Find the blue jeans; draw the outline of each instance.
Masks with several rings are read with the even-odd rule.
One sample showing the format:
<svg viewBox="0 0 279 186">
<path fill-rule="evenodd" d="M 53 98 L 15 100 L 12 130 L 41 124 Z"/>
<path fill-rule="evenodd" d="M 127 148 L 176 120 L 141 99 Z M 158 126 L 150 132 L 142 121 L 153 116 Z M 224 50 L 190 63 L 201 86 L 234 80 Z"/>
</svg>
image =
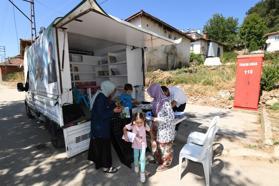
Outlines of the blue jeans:
<svg viewBox="0 0 279 186">
<path fill-rule="evenodd" d="M 142 148 L 144 149 L 134 149 L 134 165 L 137 166 L 139 165 L 139 159 L 140 161 L 140 169 L 142 173 L 145 172 L 145 154 L 146 148 Z"/>
</svg>

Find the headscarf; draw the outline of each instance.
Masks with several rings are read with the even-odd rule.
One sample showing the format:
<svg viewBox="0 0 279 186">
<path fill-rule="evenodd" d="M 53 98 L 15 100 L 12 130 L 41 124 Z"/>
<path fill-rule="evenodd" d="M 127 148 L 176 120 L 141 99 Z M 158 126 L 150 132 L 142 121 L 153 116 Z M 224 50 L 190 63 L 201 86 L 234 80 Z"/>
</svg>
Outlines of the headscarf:
<svg viewBox="0 0 279 186">
<path fill-rule="evenodd" d="M 154 98 L 152 102 L 152 112 L 157 115 L 158 113 L 161 109 L 163 105 L 167 100 L 168 102 L 168 99 L 163 92 L 160 85 L 156 83 L 154 84 L 153 84 L 147 89 L 147 93 L 153 98 Z"/>
<path fill-rule="evenodd" d="M 104 81 L 101 84 L 101 90 L 98 90 L 92 98 L 90 102 L 90 110 L 92 110 L 93 105 L 97 96 L 101 93 L 102 93 L 107 97 L 108 97 L 112 94 L 116 87 L 115 84 L 108 80 Z"/>
<path fill-rule="evenodd" d="M 103 94 L 107 97 L 108 97 L 112 94 L 116 87 L 115 84 L 108 80 L 104 81 L 101 83 L 101 90 Z"/>
</svg>

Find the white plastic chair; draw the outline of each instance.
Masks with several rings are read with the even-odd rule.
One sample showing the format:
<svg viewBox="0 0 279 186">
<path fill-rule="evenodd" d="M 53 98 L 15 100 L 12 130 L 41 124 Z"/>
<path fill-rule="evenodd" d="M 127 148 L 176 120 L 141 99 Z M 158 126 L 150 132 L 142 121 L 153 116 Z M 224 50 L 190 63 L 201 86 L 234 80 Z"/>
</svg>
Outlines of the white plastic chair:
<svg viewBox="0 0 279 186">
<path fill-rule="evenodd" d="M 206 135 L 205 142 L 203 146 L 192 143 L 188 143 L 184 145 L 180 152 L 179 157 L 179 179 L 180 181 L 181 177 L 182 162 L 184 158 L 187 160 L 193 160 L 191 161 L 202 163 L 205 177 L 205 180 L 206 186 L 210 186 L 210 180 L 212 161 L 212 145 L 216 132 L 217 134 L 218 128 L 216 127 L 211 127 L 208 132 L 208 135 Z"/>
<path fill-rule="evenodd" d="M 205 142 L 206 136 L 208 135 L 211 128 L 217 129 L 217 125 L 219 122 L 220 117 L 219 116 L 215 116 L 211 121 L 209 125 L 209 127 L 206 133 L 198 132 L 191 132 L 188 137 L 187 142 L 188 143 L 192 143 L 203 146 Z M 215 132 L 216 133 L 218 131 L 215 131 Z"/>
</svg>

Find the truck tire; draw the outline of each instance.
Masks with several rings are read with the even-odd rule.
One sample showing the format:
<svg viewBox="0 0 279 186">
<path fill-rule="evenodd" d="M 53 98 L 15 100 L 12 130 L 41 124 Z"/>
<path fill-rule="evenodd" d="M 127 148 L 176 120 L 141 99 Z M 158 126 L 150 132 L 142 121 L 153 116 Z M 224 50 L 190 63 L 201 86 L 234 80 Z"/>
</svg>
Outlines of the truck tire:
<svg viewBox="0 0 279 186">
<path fill-rule="evenodd" d="M 51 142 L 54 147 L 57 148 L 63 148 L 65 145 L 63 131 L 57 124 L 51 121 L 50 120 L 49 126 L 51 138 Z"/>
<path fill-rule="evenodd" d="M 26 115 L 29 119 L 33 119 L 35 117 L 31 114 L 30 107 L 26 104 L 28 103 L 25 103 L 25 107 Z"/>
</svg>

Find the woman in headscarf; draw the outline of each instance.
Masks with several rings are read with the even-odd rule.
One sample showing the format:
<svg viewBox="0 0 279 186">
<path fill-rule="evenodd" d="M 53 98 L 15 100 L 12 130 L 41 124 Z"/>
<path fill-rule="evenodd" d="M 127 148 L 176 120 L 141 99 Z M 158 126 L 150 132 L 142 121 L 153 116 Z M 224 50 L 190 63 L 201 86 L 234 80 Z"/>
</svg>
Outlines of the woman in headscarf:
<svg viewBox="0 0 279 186">
<path fill-rule="evenodd" d="M 116 106 L 111 100 L 116 90 L 116 86 L 112 82 L 108 81 L 101 82 L 101 90 L 98 90 L 94 96 L 91 102 L 91 123 L 90 144 L 88 154 L 88 160 L 95 162 L 96 169 L 103 168 L 104 173 L 114 173 L 118 171 L 116 167 L 112 167 L 111 146 L 111 127 L 110 123 L 114 112 L 119 113 L 121 112 L 121 108 Z"/>
<path fill-rule="evenodd" d="M 175 135 L 175 127 L 172 123 L 174 116 L 170 101 L 164 94 L 159 84 L 152 84 L 147 90 L 148 94 L 153 98 L 152 107 L 152 111 L 154 116 L 153 121 L 151 136 L 151 140 L 152 150 L 154 156 L 156 160 L 160 165 L 157 169 L 157 171 L 163 171 L 169 168 L 172 162 L 173 156 L 173 142 Z"/>
</svg>

